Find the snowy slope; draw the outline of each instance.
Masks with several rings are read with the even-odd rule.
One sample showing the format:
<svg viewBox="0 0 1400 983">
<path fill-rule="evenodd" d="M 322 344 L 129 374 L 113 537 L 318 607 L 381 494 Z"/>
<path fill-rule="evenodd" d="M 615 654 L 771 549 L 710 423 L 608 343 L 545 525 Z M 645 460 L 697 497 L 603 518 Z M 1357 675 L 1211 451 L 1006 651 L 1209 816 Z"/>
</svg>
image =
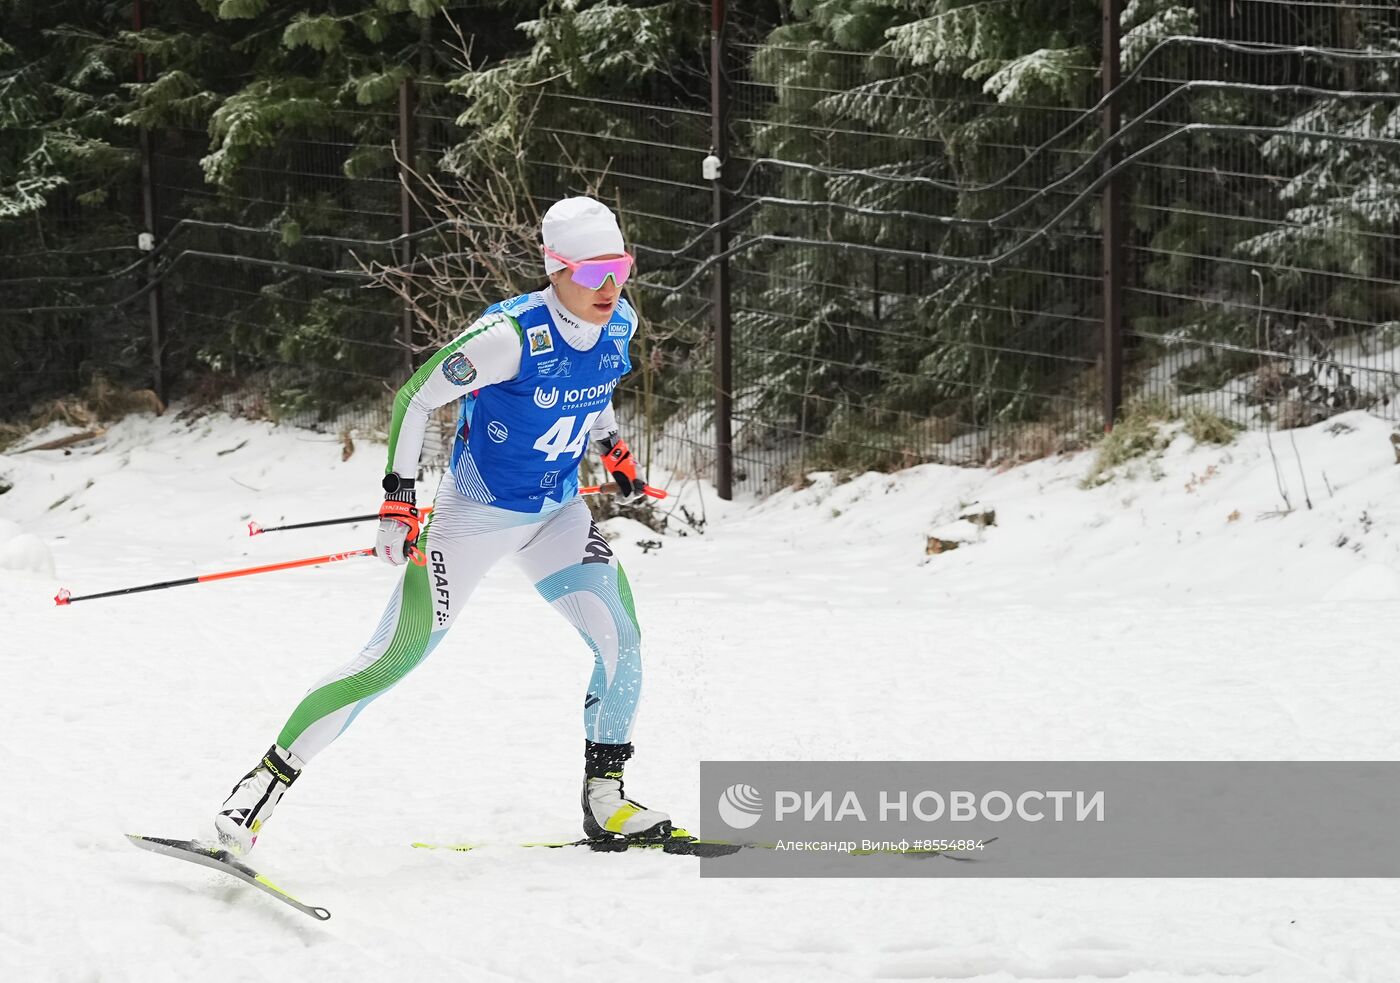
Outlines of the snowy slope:
<svg viewBox="0 0 1400 983">
<path fill-rule="evenodd" d="M 222 417 L 189 423 L 132 417 L 89 446 L 0 455 L 0 557 L 19 536 L 37 536 L 55 564 L 51 576 L 30 545 L 0 572 L 0 708 L 6 765 L 0 855 L 10 888 L 0 898 L 0 979 L 63 981 L 308 980 L 840 980 L 871 979 L 1217 981 L 1394 981 L 1400 961 L 1400 886 L 1384 880 L 701 881 L 690 858 L 489 849 L 462 856 L 408 849 L 416 838 L 507 843 L 572 835 L 576 828 L 580 702 L 592 657 L 509 565 L 492 573 L 471 603 L 479 645 L 450 640 L 310 767 L 270 825 L 253 858 L 295 893 L 336 915 L 320 925 L 218 875 L 132 850 L 120 833 L 199 834 L 231 784 L 257 760 L 306 686 L 359 649 L 397 574 L 372 559 L 56 608 L 50 599 L 61 584 L 76 594 L 367 545 L 370 525 L 248 537 L 244 525 L 373 511 L 383 448 L 363 445 L 343 463 L 338 439 Z M 1400 687 L 1400 479 L 1385 424 L 1357 412 L 1293 435 L 1248 434 L 1224 449 L 1177 438 L 1161 458 L 1087 491 L 1088 454 L 993 473 L 931 466 L 834 485 L 829 476 L 760 502 L 721 503 L 693 484 L 674 490 L 708 527 L 643 555 L 641 526 L 610 524 L 637 596 L 649 674 L 628 791 L 685 821 L 696 812 L 700 759 L 1394 758 L 1400 751 L 1395 695 Z M 996 523 L 982 529 L 959 517 L 989 510 Z M 964 544 L 930 556 L 929 536 Z"/>
</svg>

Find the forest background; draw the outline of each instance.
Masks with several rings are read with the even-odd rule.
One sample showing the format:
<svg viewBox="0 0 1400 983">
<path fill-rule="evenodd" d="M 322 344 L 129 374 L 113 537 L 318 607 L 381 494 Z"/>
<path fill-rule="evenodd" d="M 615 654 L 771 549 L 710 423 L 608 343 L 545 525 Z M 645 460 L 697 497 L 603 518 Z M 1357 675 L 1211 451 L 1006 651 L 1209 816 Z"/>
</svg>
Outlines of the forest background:
<svg viewBox="0 0 1400 983">
<path fill-rule="evenodd" d="M 686 474 L 714 469 L 716 413 L 733 416 L 734 481 L 761 491 L 810 470 L 1021 460 L 1083 444 L 1113 419 L 1186 415 L 1215 427 L 1299 427 L 1357 406 L 1391 417 L 1400 383 L 1400 13 L 1392 3 L 1118 0 L 764 0 L 729 4 L 715 59 L 713 2 L 336 0 L 276 4 L 263 0 L 0 0 L 0 419 L 31 420 L 68 396 L 147 390 L 162 405 L 173 398 L 341 429 L 382 429 L 387 396 L 413 366 L 493 301 L 540 285 L 534 234 L 541 210 L 562 194 L 593 193 L 617 207 L 640 264 L 629 290 L 645 321 L 621 406 L 653 457 Z M 701 162 L 715 150 L 724 158 L 718 180 L 706 179 Z"/>
</svg>

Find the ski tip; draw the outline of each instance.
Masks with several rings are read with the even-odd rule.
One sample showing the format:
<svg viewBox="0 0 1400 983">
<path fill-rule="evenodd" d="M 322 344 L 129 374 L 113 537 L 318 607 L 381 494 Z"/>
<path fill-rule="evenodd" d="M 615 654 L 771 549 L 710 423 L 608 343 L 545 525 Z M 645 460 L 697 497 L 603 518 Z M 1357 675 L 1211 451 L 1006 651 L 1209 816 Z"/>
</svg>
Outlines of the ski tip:
<svg viewBox="0 0 1400 983">
<path fill-rule="evenodd" d="M 224 849 L 194 840 L 175 840 L 138 834 L 125 833 L 126 838 L 139 848 L 220 871 L 237 879 L 320 921 L 330 920 L 331 914 L 327 909 L 304 903 Z"/>
<path fill-rule="evenodd" d="M 478 844 L 465 843 L 449 844 L 445 844 L 422 842 L 412 842 L 411 847 L 417 849 L 422 849 L 435 850 L 440 849 L 451 850 L 459 852 L 468 852 L 475 848 Z"/>
<path fill-rule="evenodd" d="M 176 840 L 144 834 L 130 833 L 125 833 L 124 836 L 133 843 L 141 844 L 146 843 L 171 844 L 194 844 L 196 841 L 191 840 L 187 841 Z"/>
<path fill-rule="evenodd" d="M 164 852 L 168 849 L 201 850 L 214 851 L 218 848 L 195 840 L 183 840 L 154 836 L 145 834 L 125 833 L 124 836 L 134 845 L 140 848 L 160 852 Z"/>
</svg>

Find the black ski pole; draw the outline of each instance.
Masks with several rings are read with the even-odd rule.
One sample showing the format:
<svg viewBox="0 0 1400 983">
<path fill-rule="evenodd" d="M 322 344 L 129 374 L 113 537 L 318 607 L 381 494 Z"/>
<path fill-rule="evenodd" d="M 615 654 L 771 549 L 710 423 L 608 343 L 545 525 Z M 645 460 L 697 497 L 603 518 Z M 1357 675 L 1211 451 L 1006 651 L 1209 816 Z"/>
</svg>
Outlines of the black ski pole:
<svg viewBox="0 0 1400 983">
<path fill-rule="evenodd" d="M 298 529 L 375 520 L 380 517 L 377 513 L 373 514 L 307 522 L 270 527 L 263 527 L 253 520 L 248 523 L 249 535 L 254 536 L 268 532 Z M 433 507 L 429 505 L 419 510 L 421 516 L 425 517 L 431 512 Z"/>
<path fill-rule="evenodd" d="M 268 527 L 263 527 L 255 521 L 250 521 L 248 524 L 249 536 L 255 536 L 263 533 L 351 523 L 374 520 L 379 518 L 378 514 L 365 515 L 307 522 Z"/>
<path fill-rule="evenodd" d="M 308 566 L 312 566 L 339 562 L 353 557 L 373 555 L 376 550 L 372 547 L 362 549 L 252 567 L 195 576 L 84 595 L 75 596 L 66 588 L 62 588 L 54 598 L 56 605 L 65 606 L 78 601 L 116 596 L 209 582 Z M 412 562 L 422 565 L 421 554 L 416 552 Z"/>
</svg>

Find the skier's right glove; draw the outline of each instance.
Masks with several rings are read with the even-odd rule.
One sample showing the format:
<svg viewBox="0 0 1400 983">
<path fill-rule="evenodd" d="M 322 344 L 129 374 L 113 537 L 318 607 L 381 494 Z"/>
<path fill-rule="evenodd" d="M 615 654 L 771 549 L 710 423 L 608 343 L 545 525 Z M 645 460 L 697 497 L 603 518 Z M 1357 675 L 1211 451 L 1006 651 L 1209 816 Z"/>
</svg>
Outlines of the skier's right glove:
<svg viewBox="0 0 1400 983">
<path fill-rule="evenodd" d="M 403 565 L 411 560 L 416 560 L 417 549 L 416 544 L 420 529 L 420 516 L 416 506 L 416 494 L 414 488 L 414 479 L 403 479 L 395 473 L 391 472 L 385 476 L 382 485 L 385 492 L 385 500 L 379 511 L 380 518 L 375 549 L 376 556 L 393 566 Z"/>
</svg>

